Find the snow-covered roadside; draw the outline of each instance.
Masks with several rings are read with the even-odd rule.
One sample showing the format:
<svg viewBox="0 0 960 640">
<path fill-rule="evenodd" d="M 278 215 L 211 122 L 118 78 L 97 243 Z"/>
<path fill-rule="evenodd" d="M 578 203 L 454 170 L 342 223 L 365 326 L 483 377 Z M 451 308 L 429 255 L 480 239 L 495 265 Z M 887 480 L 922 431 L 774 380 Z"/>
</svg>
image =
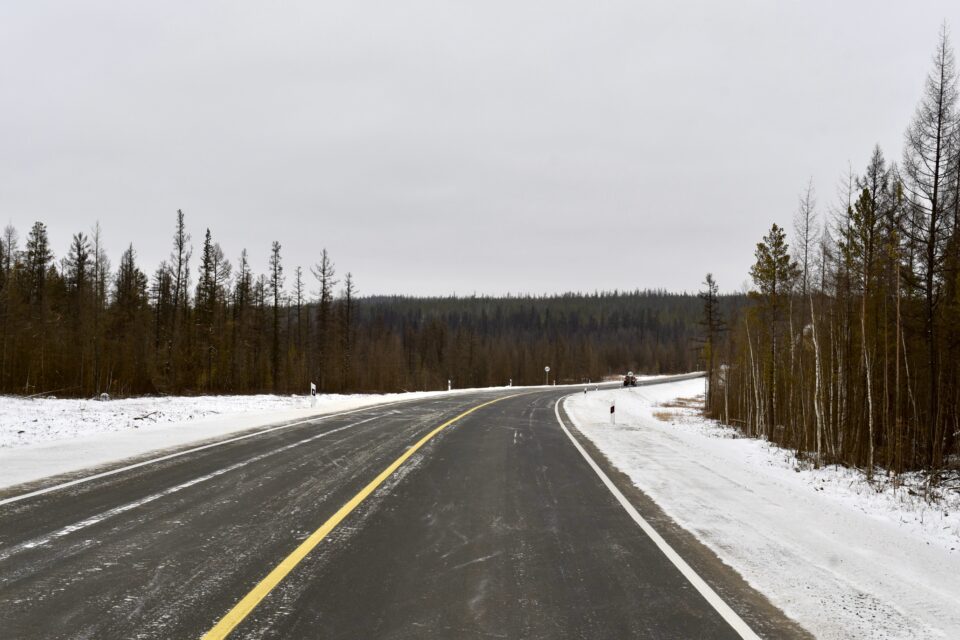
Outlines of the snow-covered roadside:
<svg viewBox="0 0 960 640">
<path fill-rule="evenodd" d="M 544 388 L 533 386 L 378 394 L 319 395 L 316 407 L 311 407 L 309 397 L 266 395 L 241 396 L 143 397 L 108 401 L 0 396 L 0 488 L 31 482 L 52 476 L 79 471 L 209 439 L 223 437 L 236 432 L 397 401 L 482 391 Z"/>
<path fill-rule="evenodd" d="M 565 407 L 573 422 L 605 455 L 672 518 L 694 534 L 784 612 L 820 638 L 960 638 L 960 495 L 953 491 L 940 505 L 930 505 L 906 492 L 878 491 L 866 483 L 858 472 L 832 468 L 816 470 L 799 468 L 791 453 L 757 440 L 738 437 L 735 431 L 696 416 L 695 411 L 671 406 L 673 399 L 694 397 L 703 393 L 702 379 L 646 387 L 579 394 L 567 399 Z M 609 406 L 615 399 L 617 425 L 609 423 Z"/>
<path fill-rule="evenodd" d="M 168 425 L 187 423 L 209 425 L 219 417 L 243 415 L 255 420 L 262 415 L 272 416 L 277 421 L 319 413 L 354 408 L 395 398 L 381 395 L 323 395 L 318 397 L 318 406 L 311 412 L 309 398 L 301 396 L 258 395 L 239 396 L 143 397 L 105 401 L 79 399 L 25 398 L 0 395 L 0 448 L 17 447 L 99 434 L 133 431 L 137 430 L 141 433 L 155 432 Z"/>
<path fill-rule="evenodd" d="M 306 419 L 315 416 L 372 406 L 394 401 L 430 397 L 447 392 L 417 392 L 400 394 L 321 395 L 315 408 L 304 396 L 217 396 L 136 398 L 103 402 L 83 400 L 29 399 L 6 396 L 0 397 L 0 488 L 31 482 L 47 477 L 74 472 L 121 460 L 272 424 Z"/>
</svg>

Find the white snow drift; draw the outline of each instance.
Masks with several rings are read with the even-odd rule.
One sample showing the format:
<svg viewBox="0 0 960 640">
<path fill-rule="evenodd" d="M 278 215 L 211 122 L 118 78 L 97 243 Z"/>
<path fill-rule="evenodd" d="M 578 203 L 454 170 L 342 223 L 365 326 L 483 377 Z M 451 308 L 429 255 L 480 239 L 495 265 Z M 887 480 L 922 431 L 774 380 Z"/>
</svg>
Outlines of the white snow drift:
<svg viewBox="0 0 960 640">
<path fill-rule="evenodd" d="M 954 492 L 934 506 L 906 491 L 868 485 L 859 472 L 835 468 L 817 470 L 801 468 L 791 453 L 758 440 L 738 437 L 737 432 L 697 416 L 695 410 L 661 406 L 678 397 L 695 397 L 703 392 L 703 380 L 688 381 L 572 396 L 565 407 L 578 428 L 622 471 L 676 521 L 689 530 L 775 604 L 819 638 L 960 638 L 960 496 Z M 616 400 L 617 425 L 610 425 L 609 407 Z"/>
</svg>

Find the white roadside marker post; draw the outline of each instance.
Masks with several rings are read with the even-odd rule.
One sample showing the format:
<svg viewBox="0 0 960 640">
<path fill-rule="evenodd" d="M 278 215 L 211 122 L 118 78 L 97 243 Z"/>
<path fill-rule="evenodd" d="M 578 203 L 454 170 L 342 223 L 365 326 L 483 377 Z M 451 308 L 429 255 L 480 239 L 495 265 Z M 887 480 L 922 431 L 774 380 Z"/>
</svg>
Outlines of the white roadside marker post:
<svg viewBox="0 0 960 640">
<path fill-rule="evenodd" d="M 311 382 L 310 384 L 311 408 L 316 407 L 317 403 L 317 388 L 315 384 Z"/>
<path fill-rule="evenodd" d="M 452 389 L 452 382 L 449 378 L 448 380 L 448 391 L 451 391 Z"/>
<path fill-rule="evenodd" d="M 610 419 L 611 425 L 615 425 L 615 400 L 613 400 L 610 407 Z"/>
</svg>

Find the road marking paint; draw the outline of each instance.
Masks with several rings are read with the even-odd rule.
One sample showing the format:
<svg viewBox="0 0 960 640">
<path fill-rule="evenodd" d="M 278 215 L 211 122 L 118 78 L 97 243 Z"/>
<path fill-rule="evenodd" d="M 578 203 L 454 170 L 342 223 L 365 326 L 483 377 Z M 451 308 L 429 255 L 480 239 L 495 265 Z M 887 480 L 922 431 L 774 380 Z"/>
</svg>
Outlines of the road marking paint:
<svg viewBox="0 0 960 640">
<path fill-rule="evenodd" d="M 625 510 L 662 552 L 680 572 L 730 626 L 745 640 L 761 640 L 758 636 L 747 624 L 686 562 L 639 513 L 577 440 L 564 424 L 559 411 L 560 405 L 567 397 L 562 397 L 555 404 L 555 413 L 560 426 L 591 467 Z"/>
<path fill-rule="evenodd" d="M 413 445 L 370 482 L 297 547 L 285 558 L 245 596 L 212 628 L 202 636 L 202 640 L 221 640 L 227 637 L 272 590 L 335 528 L 407 460 L 435 436 L 449 426 L 480 409 L 500 401 L 517 396 L 512 395 L 499 398 L 477 405 L 436 427 Z"/>
<path fill-rule="evenodd" d="M 223 440 L 154 458 L 107 471 L 76 479 L 0 500 L 0 506 L 19 501 L 128 471 L 145 466 L 197 452 L 269 433 L 275 431 L 318 422 L 371 409 L 376 409 L 400 403 L 413 401 L 417 399 L 408 399 L 373 405 L 336 413 L 318 415 L 308 419 L 258 430 L 252 433 Z"/>
<path fill-rule="evenodd" d="M 271 456 L 336 433 L 371 421 L 383 416 L 377 415 L 357 422 L 324 432 L 252 457 L 244 461 L 233 464 L 123 505 L 105 511 L 45 535 L 16 545 L 6 550 L 0 550 L 0 561 L 3 561 L 21 552 L 47 544 L 55 539 L 60 538 L 159 499 L 259 461 Z"/>
</svg>

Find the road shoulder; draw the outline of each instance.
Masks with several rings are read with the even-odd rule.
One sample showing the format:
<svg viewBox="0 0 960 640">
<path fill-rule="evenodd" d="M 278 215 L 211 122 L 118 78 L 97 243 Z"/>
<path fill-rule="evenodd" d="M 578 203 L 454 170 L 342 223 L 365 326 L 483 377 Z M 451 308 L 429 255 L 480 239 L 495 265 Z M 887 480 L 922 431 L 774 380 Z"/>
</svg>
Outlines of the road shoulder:
<svg viewBox="0 0 960 640">
<path fill-rule="evenodd" d="M 609 460 L 576 426 L 567 414 L 562 399 L 558 408 L 564 425 L 639 513 L 715 592 L 762 638 L 809 639 L 813 636 L 771 603 L 765 596 L 751 587 L 737 571 L 725 563 L 711 550 L 698 540 L 694 534 L 680 526 L 666 514 L 650 497 L 635 486 L 627 475 L 614 466 Z M 639 528 L 638 535 L 644 535 Z"/>
</svg>

